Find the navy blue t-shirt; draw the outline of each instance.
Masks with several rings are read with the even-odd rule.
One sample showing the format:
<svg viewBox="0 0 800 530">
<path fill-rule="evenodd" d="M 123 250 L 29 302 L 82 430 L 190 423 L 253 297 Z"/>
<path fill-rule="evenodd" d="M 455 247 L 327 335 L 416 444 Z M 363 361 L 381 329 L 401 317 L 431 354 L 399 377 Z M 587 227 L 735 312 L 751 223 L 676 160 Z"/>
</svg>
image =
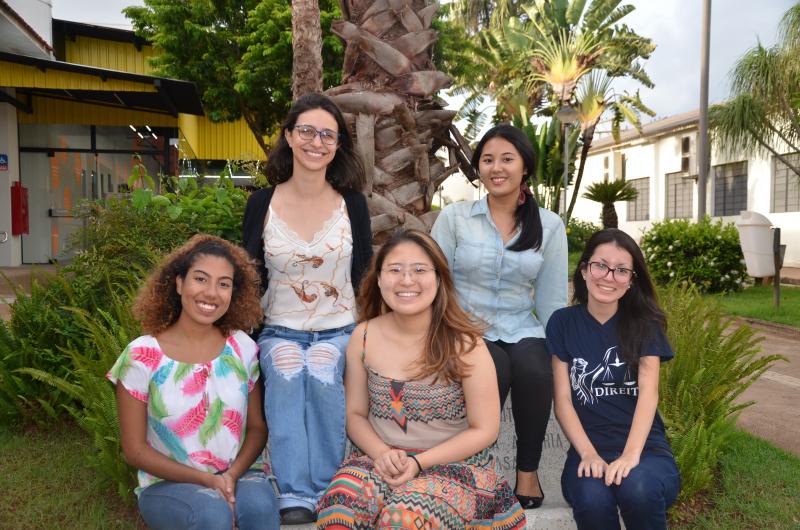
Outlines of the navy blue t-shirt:
<svg viewBox="0 0 800 530">
<path fill-rule="evenodd" d="M 630 370 L 619 355 L 617 329 L 618 313 L 602 325 L 590 314 L 583 303 L 557 310 L 550 318 L 546 330 L 546 344 L 549 352 L 568 365 L 573 405 L 588 437 L 597 451 L 623 451 L 631 426 L 639 391 L 635 370 Z M 664 449 L 671 451 L 660 416 L 657 411 L 644 449 Z M 655 338 L 639 356 L 659 356 L 663 361 L 673 358 L 673 352 L 663 332 L 659 329 Z"/>
</svg>

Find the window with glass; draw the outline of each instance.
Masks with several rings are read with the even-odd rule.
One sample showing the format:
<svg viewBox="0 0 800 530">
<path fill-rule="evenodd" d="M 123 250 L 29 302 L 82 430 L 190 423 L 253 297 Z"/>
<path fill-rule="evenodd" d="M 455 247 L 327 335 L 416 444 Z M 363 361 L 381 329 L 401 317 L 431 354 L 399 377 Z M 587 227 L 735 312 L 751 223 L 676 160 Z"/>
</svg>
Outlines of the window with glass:
<svg viewBox="0 0 800 530">
<path fill-rule="evenodd" d="M 635 200 L 627 202 L 627 221 L 638 221 L 649 220 L 649 191 L 650 177 L 643 177 L 645 178 L 632 179 L 627 182 L 638 192 Z"/>
<path fill-rule="evenodd" d="M 774 161 L 773 184 L 772 212 L 778 213 L 785 212 L 800 211 L 800 177 L 785 163 L 775 157 Z M 800 153 L 783 154 L 782 156 L 795 168 L 800 168 Z"/>
<path fill-rule="evenodd" d="M 685 218 L 691 218 L 693 213 L 693 192 L 694 180 L 690 178 L 685 178 L 682 172 L 666 174 L 666 218 L 672 219 Z"/>
<path fill-rule="evenodd" d="M 714 186 L 714 216 L 725 216 L 738 215 L 743 210 L 747 210 L 747 161 L 713 166 Z"/>
</svg>

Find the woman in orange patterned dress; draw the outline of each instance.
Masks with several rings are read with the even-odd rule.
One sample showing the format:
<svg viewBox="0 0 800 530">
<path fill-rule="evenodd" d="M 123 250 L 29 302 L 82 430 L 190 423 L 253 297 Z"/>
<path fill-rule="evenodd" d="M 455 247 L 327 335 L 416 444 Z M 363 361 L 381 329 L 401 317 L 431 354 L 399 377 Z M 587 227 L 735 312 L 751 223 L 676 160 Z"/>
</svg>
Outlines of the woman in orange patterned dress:
<svg viewBox="0 0 800 530">
<path fill-rule="evenodd" d="M 477 328 L 458 306 L 445 256 L 430 236 L 413 229 L 396 234 L 378 253 L 366 275 L 358 299 L 359 321 L 347 349 L 348 368 L 345 375 L 347 432 L 355 447 L 318 504 L 318 528 L 427 528 L 460 529 L 483 528 L 513 529 L 525 527 L 525 516 L 508 483 L 498 474 L 488 448 L 498 436 L 500 421 L 499 393 L 492 360 Z"/>
</svg>

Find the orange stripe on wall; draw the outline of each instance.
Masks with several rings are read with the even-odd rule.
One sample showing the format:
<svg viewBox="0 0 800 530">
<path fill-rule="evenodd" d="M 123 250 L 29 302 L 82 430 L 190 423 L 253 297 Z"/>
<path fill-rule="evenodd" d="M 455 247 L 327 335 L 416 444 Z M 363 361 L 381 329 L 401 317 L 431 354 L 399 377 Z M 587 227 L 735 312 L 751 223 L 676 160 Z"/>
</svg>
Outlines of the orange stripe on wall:
<svg viewBox="0 0 800 530">
<path fill-rule="evenodd" d="M 52 190 L 57 189 L 60 185 L 60 177 L 59 166 L 57 158 L 55 156 L 49 158 L 50 168 L 50 189 Z"/>
<path fill-rule="evenodd" d="M 64 186 L 62 196 L 63 204 L 63 208 L 67 209 L 71 209 L 73 205 L 72 204 L 72 189 L 68 186 Z"/>
<path fill-rule="evenodd" d="M 60 240 L 58 223 L 51 219 L 51 256 L 54 258 L 58 256 L 59 250 L 59 244 Z"/>
</svg>

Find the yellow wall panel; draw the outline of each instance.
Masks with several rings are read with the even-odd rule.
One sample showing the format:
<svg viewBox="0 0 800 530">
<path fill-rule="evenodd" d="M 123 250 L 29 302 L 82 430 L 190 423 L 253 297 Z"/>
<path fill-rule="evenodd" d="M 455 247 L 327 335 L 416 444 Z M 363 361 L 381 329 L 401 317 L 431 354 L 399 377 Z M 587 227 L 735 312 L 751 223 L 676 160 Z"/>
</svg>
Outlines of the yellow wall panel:
<svg viewBox="0 0 800 530">
<path fill-rule="evenodd" d="M 179 120 L 179 127 L 198 159 L 215 160 L 265 160 L 266 156 L 247 125 L 243 118 L 234 122 L 213 123 L 207 117 L 180 115 Z"/>
<path fill-rule="evenodd" d="M 0 61 L 0 86 L 19 88 L 37 88 L 52 89 L 85 90 L 131 91 L 140 92 L 155 92 L 156 88 L 150 83 L 111 79 L 104 81 L 97 75 L 51 70 L 42 71 L 35 67 L 8 62 Z"/>
<path fill-rule="evenodd" d="M 23 123 L 98 125 L 121 125 L 125 126 L 129 124 L 168 127 L 176 127 L 178 120 L 168 115 L 135 110 L 108 107 L 77 102 L 38 97 L 32 97 L 33 114 L 28 114 L 24 112 L 17 112 L 18 122 Z"/>
<path fill-rule="evenodd" d="M 75 41 L 67 40 L 65 46 L 65 57 L 67 62 L 114 70 L 146 75 L 152 75 L 152 69 L 148 63 L 148 59 L 156 55 L 152 46 L 142 46 L 141 52 L 131 43 L 111 41 L 81 36 L 77 36 Z"/>
</svg>

